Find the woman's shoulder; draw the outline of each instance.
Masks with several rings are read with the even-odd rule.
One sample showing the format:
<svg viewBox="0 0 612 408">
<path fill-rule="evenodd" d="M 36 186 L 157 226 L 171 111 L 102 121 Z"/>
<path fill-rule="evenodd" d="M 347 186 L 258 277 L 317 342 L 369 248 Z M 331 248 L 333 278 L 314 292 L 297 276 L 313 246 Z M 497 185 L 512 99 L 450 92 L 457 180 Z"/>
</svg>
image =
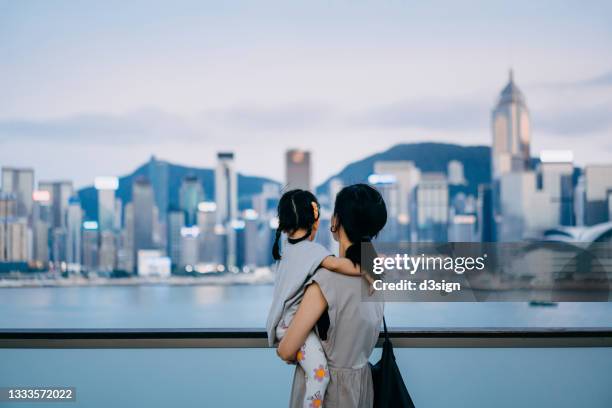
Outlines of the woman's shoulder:
<svg viewBox="0 0 612 408">
<path fill-rule="evenodd" d="M 354 293 L 360 292 L 362 284 L 362 278 L 358 276 L 351 276 L 331 271 L 324 268 L 318 268 L 310 280 L 310 282 L 316 282 L 319 286 L 328 302 L 336 300 L 340 297 L 349 297 Z"/>
</svg>

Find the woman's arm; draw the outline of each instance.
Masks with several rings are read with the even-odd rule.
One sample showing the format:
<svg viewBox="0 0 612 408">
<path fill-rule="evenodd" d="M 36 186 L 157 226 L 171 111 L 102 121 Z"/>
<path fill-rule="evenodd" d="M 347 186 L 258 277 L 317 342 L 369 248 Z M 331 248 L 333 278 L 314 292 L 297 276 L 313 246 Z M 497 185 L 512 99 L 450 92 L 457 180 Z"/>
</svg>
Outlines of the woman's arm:
<svg viewBox="0 0 612 408">
<path fill-rule="evenodd" d="M 304 296 L 292 321 L 277 349 L 277 353 L 280 358 L 287 362 L 293 362 L 299 349 L 304 343 L 308 335 L 315 325 L 318 320 L 325 311 L 327 307 L 327 302 L 318 284 L 314 282 L 307 287 Z"/>
</svg>

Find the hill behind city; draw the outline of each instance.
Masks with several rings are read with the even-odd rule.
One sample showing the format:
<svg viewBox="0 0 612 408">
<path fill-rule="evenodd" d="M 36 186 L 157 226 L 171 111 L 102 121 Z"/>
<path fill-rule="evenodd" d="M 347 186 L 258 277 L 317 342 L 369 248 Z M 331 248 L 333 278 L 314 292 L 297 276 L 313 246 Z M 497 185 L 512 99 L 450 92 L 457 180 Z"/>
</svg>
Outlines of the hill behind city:
<svg viewBox="0 0 612 408">
<path fill-rule="evenodd" d="M 427 142 L 396 145 L 385 151 L 374 154 L 349 164 L 337 174 L 333 175 L 315 189 L 318 194 L 327 193 L 329 181 L 333 178 L 340 178 L 345 185 L 365 181 L 372 172 L 375 161 L 410 160 L 423 172 L 446 172 L 448 161 L 457 160 L 463 164 L 465 177 L 467 182 L 466 191 L 475 194 L 478 184 L 490 182 L 490 148 L 486 146 L 465 146 L 453 144 Z M 207 200 L 214 200 L 214 169 L 190 167 L 158 160 L 153 156 L 149 161 L 141 165 L 133 172 L 119 178 L 119 187 L 115 195 L 125 203 L 131 202 L 131 187 L 134 180 L 139 177 L 147 177 L 155 187 L 168 184 L 168 207 L 178 207 L 178 194 L 182 178 L 188 175 L 194 175 L 201 180 Z M 238 185 L 240 208 L 250 207 L 250 197 L 260 192 L 264 183 L 281 183 L 268 178 L 238 174 Z M 97 219 L 97 203 L 96 190 L 92 185 L 79 190 L 78 194 L 87 219 Z M 163 169 L 167 166 L 167 172 Z"/>
</svg>

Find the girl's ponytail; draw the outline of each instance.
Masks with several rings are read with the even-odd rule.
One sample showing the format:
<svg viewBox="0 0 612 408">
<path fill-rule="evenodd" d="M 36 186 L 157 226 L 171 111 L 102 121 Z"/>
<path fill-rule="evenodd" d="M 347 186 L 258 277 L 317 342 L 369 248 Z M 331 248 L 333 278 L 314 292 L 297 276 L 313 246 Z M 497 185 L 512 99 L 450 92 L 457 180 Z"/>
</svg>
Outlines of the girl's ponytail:
<svg viewBox="0 0 612 408">
<path fill-rule="evenodd" d="M 272 252 L 273 258 L 276 262 L 277 261 L 281 259 L 280 250 L 280 246 L 279 242 L 281 235 L 281 231 L 282 233 L 280 226 L 279 226 L 276 231 L 275 239 L 273 245 Z"/>
<path fill-rule="evenodd" d="M 360 265 L 362 271 L 367 273 L 373 270 L 373 262 L 377 255 L 376 251 L 371 241 L 373 239 L 369 236 L 365 235 L 358 240 L 357 240 L 347 248 L 345 255 L 346 258 L 352 261 L 355 266 Z"/>
</svg>

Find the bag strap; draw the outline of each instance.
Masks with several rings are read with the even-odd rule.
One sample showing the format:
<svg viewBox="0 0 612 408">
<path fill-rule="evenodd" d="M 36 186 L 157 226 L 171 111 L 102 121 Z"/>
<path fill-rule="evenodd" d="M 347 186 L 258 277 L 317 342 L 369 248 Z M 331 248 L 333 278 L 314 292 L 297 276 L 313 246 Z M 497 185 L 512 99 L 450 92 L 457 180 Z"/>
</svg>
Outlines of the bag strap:
<svg viewBox="0 0 612 408">
<path fill-rule="evenodd" d="M 386 340 L 389 340 L 388 330 L 387 328 L 386 321 L 384 316 L 383 314 L 383 319 L 384 335 Z"/>
</svg>

